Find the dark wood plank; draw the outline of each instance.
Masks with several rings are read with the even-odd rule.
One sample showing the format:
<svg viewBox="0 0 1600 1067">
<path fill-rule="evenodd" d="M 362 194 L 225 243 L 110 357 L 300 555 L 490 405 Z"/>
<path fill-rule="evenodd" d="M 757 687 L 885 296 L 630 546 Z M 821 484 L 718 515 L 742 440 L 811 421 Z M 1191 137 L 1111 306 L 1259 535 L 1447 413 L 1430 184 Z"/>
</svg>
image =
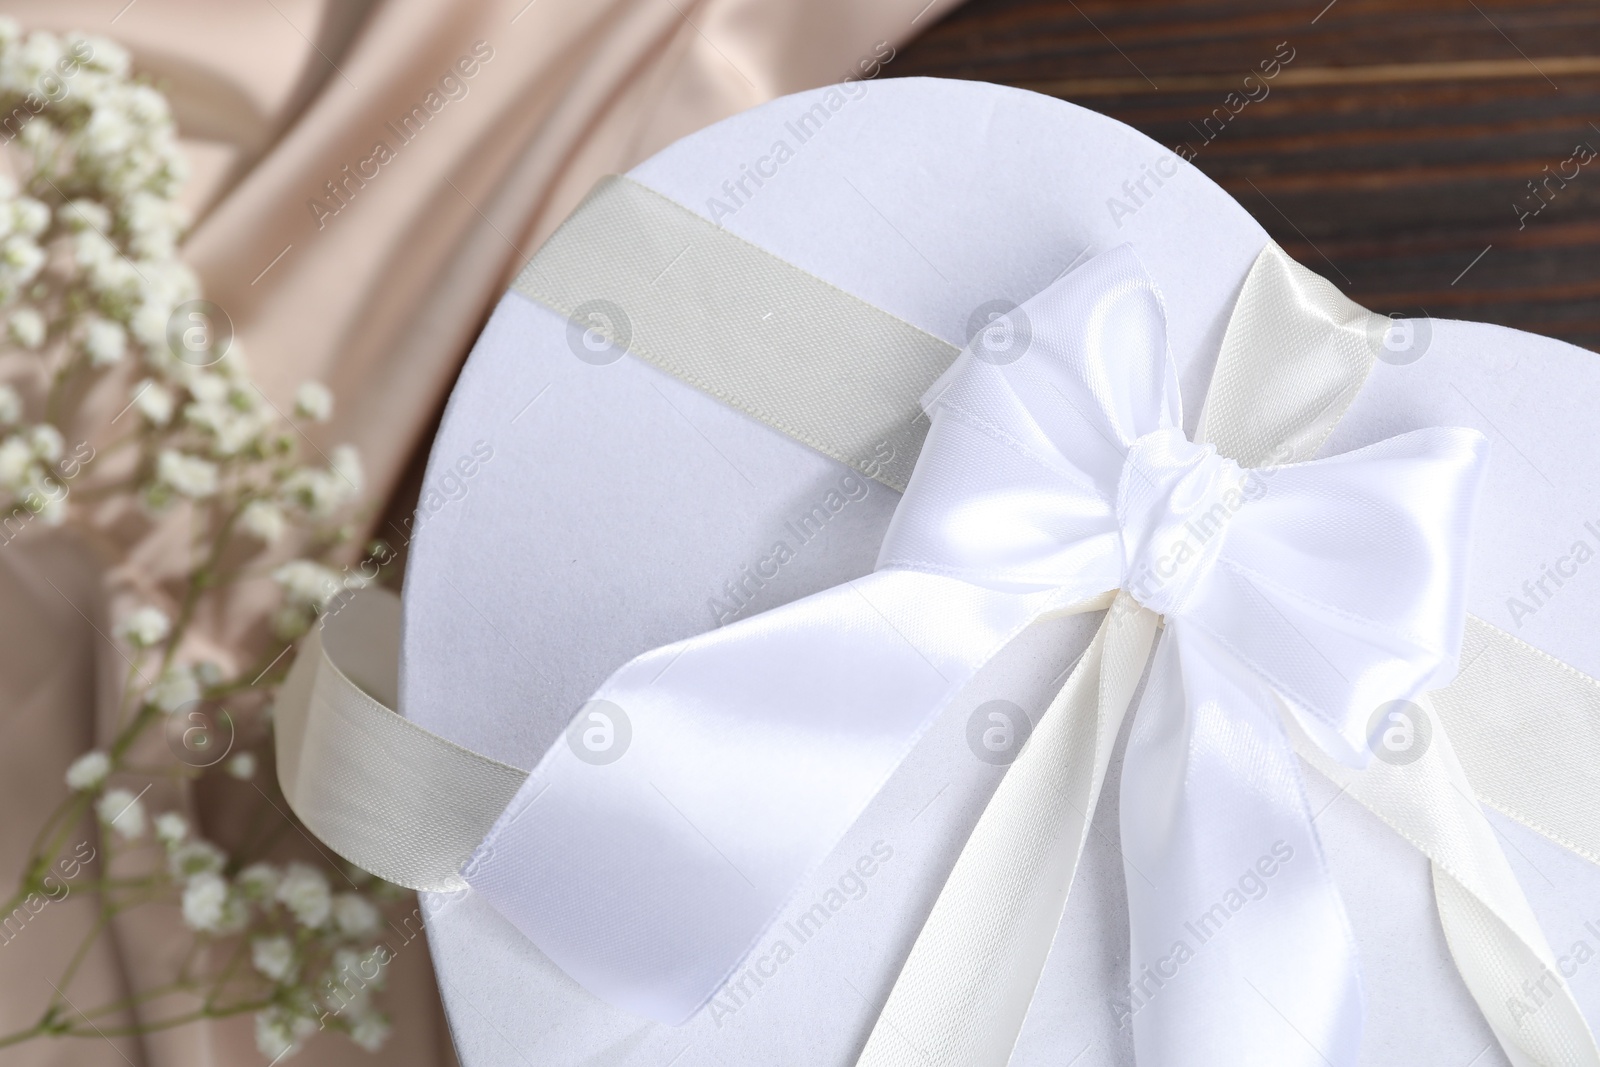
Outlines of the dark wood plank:
<svg viewBox="0 0 1600 1067">
<path fill-rule="evenodd" d="M 1054 95 L 1111 115 L 1185 154 L 1240 201 L 1290 253 L 1371 308 L 1491 321 L 1600 349 L 1600 11 L 1591 2 L 1497 3 L 1475 0 L 1351 0 L 1195 2 L 1188 0 L 970 0 L 901 51 L 884 76 L 925 75 L 989 80 Z M 1259 64 L 1292 51 L 1293 58 L 1263 85 Z"/>
</svg>

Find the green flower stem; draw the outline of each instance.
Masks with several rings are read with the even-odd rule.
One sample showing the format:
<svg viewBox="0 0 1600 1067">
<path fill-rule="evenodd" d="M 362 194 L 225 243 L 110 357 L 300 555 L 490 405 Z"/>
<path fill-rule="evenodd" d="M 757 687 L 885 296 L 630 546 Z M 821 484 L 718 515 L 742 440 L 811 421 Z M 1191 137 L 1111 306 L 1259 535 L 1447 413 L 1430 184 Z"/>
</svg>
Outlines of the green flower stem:
<svg viewBox="0 0 1600 1067">
<path fill-rule="evenodd" d="M 95 1027 L 88 1029 L 67 1028 L 60 1031 L 64 1036 L 77 1037 L 100 1037 L 139 1036 L 207 1019 L 221 1018 L 246 1012 L 262 1010 L 272 1005 L 272 1000 L 268 999 L 241 1003 L 219 1008 L 210 1006 L 182 1015 L 152 1022 L 144 1022 L 118 1027 Z"/>
<path fill-rule="evenodd" d="M 247 938 L 240 938 L 238 943 L 226 964 L 213 983 L 211 991 L 206 997 L 205 1006 L 207 1010 L 211 1009 L 215 1001 L 223 991 L 247 953 L 249 942 Z"/>
<path fill-rule="evenodd" d="M 178 969 L 178 976 L 173 985 L 186 985 L 191 984 L 190 969 L 203 944 L 202 939 L 197 937 L 191 939 L 189 947 Z"/>
<path fill-rule="evenodd" d="M 280 683 L 293 659 L 284 657 L 284 653 L 293 642 L 271 645 L 271 655 L 262 657 L 253 665 L 240 673 L 233 681 L 210 687 L 205 690 L 206 696 L 215 698 L 249 690 L 254 688 L 271 689 Z M 274 667 L 282 668 L 261 686 L 257 686 L 263 674 Z M 227 578 L 219 578 L 217 585 L 227 584 L 239 576 L 235 575 Z"/>
<path fill-rule="evenodd" d="M 95 923 L 82 940 L 70 960 L 57 984 L 58 990 L 57 997 L 53 997 L 50 1006 L 51 1011 L 56 1008 L 58 998 L 62 998 L 89 951 L 100 935 L 110 923 L 115 913 L 107 904 L 102 894 L 100 913 Z"/>
<path fill-rule="evenodd" d="M 43 879 L 49 872 L 50 861 L 60 850 L 70 829 L 80 820 L 90 799 L 87 794 L 75 793 L 63 800 L 41 828 L 36 836 L 13 895 L 0 906 L 0 915 L 9 915 L 26 900 L 30 894 L 43 892 Z M 50 837 L 51 831 L 59 825 L 54 838 Z M 45 846 L 46 840 L 54 843 Z"/>
<path fill-rule="evenodd" d="M 233 529 L 243 507 L 236 504 L 223 520 L 216 533 L 211 550 L 204 563 L 190 573 L 178 617 L 167 639 L 161 664 L 162 672 L 170 665 L 196 609 L 199 598 L 211 585 L 211 579 L 219 562 L 231 539 Z"/>
<path fill-rule="evenodd" d="M 43 1035 L 52 1031 L 48 1024 L 47 1020 L 42 1020 L 33 1026 L 8 1035 L 0 1036 L 0 1049 L 19 1044 Z"/>
<path fill-rule="evenodd" d="M 195 986 L 193 982 L 175 981 L 142 991 L 105 1004 L 91 1010 L 78 1013 L 81 1017 L 87 1020 L 129 1009 L 167 995 L 195 991 Z"/>
</svg>

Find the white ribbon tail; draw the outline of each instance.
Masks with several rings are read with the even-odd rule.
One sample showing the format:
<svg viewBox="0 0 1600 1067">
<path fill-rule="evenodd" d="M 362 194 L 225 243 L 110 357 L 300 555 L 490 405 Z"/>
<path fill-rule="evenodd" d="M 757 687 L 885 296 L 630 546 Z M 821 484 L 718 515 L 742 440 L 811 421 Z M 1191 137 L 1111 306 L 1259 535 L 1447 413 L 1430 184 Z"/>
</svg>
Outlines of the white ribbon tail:
<svg viewBox="0 0 1600 1067">
<path fill-rule="evenodd" d="M 860 1058 L 860 1067 L 1002 1067 L 1008 1060 L 1056 930 L 1080 858 L 1118 731 L 1143 671 L 1156 629 L 1157 617 L 1121 593 L 1113 603 L 1098 632 L 998 788 L 957 861 Z"/>
<path fill-rule="evenodd" d="M 1128 739 L 1122 770 L 1120 816 L 1132 946 L 1128 989 L 1119 1009 L 1122 1024 L 1132 1026 L 1139 1063 L 1292 1067 L 1346 1067 L 1358 1062 L 1363 1026 L 1355 942 L 1337 888 L 1326 866 L 1296 758 L 1270 691 L 1244 672 L 1229 670 L 1228 654 L 1182 620 L 1169 620 Z"/>
</svg>

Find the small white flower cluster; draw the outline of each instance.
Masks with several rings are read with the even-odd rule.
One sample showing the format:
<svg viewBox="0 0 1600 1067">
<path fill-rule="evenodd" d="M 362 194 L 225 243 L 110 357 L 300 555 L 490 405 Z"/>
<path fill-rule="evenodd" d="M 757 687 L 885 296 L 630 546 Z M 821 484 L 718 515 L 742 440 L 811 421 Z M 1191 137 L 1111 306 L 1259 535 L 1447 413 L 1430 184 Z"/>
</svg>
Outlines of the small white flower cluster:
<svg viewBox="0 0 1600 1067">
<path fill-rule="evenodd" d="M 0 333 L 12 347 L 40 354 L 42 379 L 93 375 L 138 359 L 128 406 L 141 419 L 138 500 L 153 515 L 184 501 L 237 505 L 236 529 L 264 545 L 279 541 L 291 519 L 323 524 L 363 490 L 361 463 L 348 445 L 329 450 L 326 464 L 296 465 L 297 433 L 252 381 L 224 311 L 202 300 L 198 281 L 176 252 L 186 221 L 176 202 L 186 169 L 170 108 L 161 93 L 131 77 L 128 53 L 110 40 L 78 34 L 22 33 L 15 21 L 0 16 L 0 112 L 20 149 L 17 181 L 0 176 Z M 64 449 L 60 416 L 30 425 L 28 391 L 0 382 L 0 505 L 23 505 L 50 525 L 67 518 L 65 482 L 78 472 L 60 470 Z M 320 423 L 332 418 L 334 394 L 321 383 L 307 382 L 295 393 L 293 418 Z"/>
<path fill-rule="evenodd" d="M 0 432 L 9 426 L 12 430 L 0 439 L 0 487 L 13 501 L 51 526 L 60 525 L 66 518 L 66 493 L 55 468 L 65 454 L 65 443 L 60 431 L 45 422 L 24 428 L 16 425 L 21 416 L 22 405 L 16 389 L 0 383 Z"/>
<path fill-rule="evenodd" d="M 346 592 L 364 588 L 370 583 L 363 574 L 347 571 L 342 573 L 322 564 L 307 560 L 293 560 L 276 568 L 272 576 L 284 592 L 284 603 L 274 618 L 274 629 L 283 639 L 294 639 L 306 631 L 315 615 L 328 609 L 331 603 Z"/>
<path fill-rule="evenodd" d="M 301 1013 L 282 1006 L 275 1006 L 258 1013 L 255 1018 L 256 1028 L 256 1041 L 258 1050 L 274 1064 L 298 1051 L 304 1041 L 320 1028 L 316 1015 L 310 1012 Z"/>
<path fill-rule="evenodd" d="M 161 611 L 153 606 L 142 606 L 123 619 L 118 628 L 118 635 L 138 650 L 154 647 L 166 639 L 171 629 L 170 619 Z"/>
<path fill-rule="evenodd" d="M 71 790 L 84 792 L 96 790 L 105 780 L 111 768 L 111 759 L 106 753 L 97 750 L 93 750 L 78 757 L 69 767 L 65 774 L 65 782 Z"/>
<path fill-rule="evenodd" d="M 281 867 L 259 862 L 245 867 L 230 880 L 226 875 L 227 856 L 212 843 L 190 836 L 188 823 L 181 815 L 169 811 L 155 818 L 156 837 L 167 850 L 169 874 L 182 889 L 182 912 L 185 923 L 199 934 L 221 936 L 245 933 L 252 968 L 275 987 L 274 1006 L 256 1015 L 257 1047 L 273 1060 L 291 1054 L 332 1015 L 357 1045 L 376 1052 L 389 1034 L 389 1022 L 372 1006 L 369 990 L 383 988 L 382 950 L 370 946 L 384 924 L 378 906 L 359 892 L 334 893 L 323 871 L 296 861 Z M 313 988 L 333 990 L 342 986 L 358 991 L 333 1003 L 325 994 L 320 1005 Z M 323 962 L 320 981 L 313 987 L 306 971 L 315 958 Z M 351 984 L 342 977 L 359 975 L 363 978 Z"/>
<path fill-rule="evenodd" d="M 342 1029 L 360 1047 L 376 1050 L 389 1033 L 389 1021 L 371 1004 L 370 990 L 382 988 L 379 900 L 391 887 L 350 874 L 352 892 L 335 892 L 320 869 L 301 863 L 244 865 L 199 835 L 183 813 L 147 811 L 148 798 L 117 781 L 135 734 L 197 700 L 244 688 L 212 662 L 190 662 L 184 633 L 200 593 L 266 571 L 283 593 L 273 630 L 291 641 L 346 593 L 372 580 L 279 550 L 266 567 L 242 565 L 241 540 L 259 555 L 301 526 L 319 550 L 342 543 L 350 533 L 336 524 L 365 488 L 356 450 L 343 444 L 302 462 L 304 431 L 333 418 L 335 394 L 317 381 L 301 385 L 288 414 L 255 386 L 224 310 L 203 300 L 196 276 L 177 255 L 186 221 L 177 201 L 186 170 L 170 108 L 160 92 L 132 77 L 127 51 L 102 37 L 22 31 L 14 20 L 0 15 L 0 139 L 8 143 L 11 178 L 0 173 L 0 539 L 13 537 L 21 507 L 44 524 L 152 519 L 178 507 L 193 511 L 196 553 L 176 615 L 141 605 L 116 622 L 115 635 L 137 667 L 125 696 L 138 712 L 112 745 L 79 755 L 63 775 L 75 803 L 93 811 L 105 843 L 143 842 L 166 857 L 149 877 L 173 892 L 185 923 L 199 939 L 238 938 L 258 981 L 271 984 L 271 1007 L 256 1016 L 257 1043 L 270 1061 L 295 1050 L 318 1028 Z M 81 498 L 74 480 L 97 459 L 87 440 L 69 449 L 64 430 L 106 421 L 76 417 L 86 397 L 125 396 L 103 451 L 127 450 L 93 468 Z M 259 773 L 255 754 L 239 751 L 222 763 L 221 772 L 245 782 Z M 360 968 L 359 993 L 334 1005 L 320 993 Z M 90 515 L 79 499 L 105 500 Z"/>
<path fill-rule="evenodd" d="M 176 258 L 177 239 L 185 223 L 175 201 L 186 171 L 169 108 L 158 91 L 130 80 L 127 52 L 109 40 L 80 34 L 22 33 L 15 20 L 0 17 L 0 107 L 7 139 L 16 138 L 19 180 L 0 177 L 0 320 L 6 341 L 17 348 L 47 356 L 63 348 L 69 363 L 94 371 L 123 362 L 130 348 L 130 338 L 152 350 L 165 343 L 166 323 L 176 305 L 199 296 L 195 276 Z M 77 474 L 60 469 L 64 443 L 55 424 L 25 425 L 25 402 L 13 384 L 3 384 L 0 395 L 0 490 L 49 525 L 65 519 L 63 480 Z"/>
<path fill-rule="evenodd" d="M 385 925 L 381 911 L 362 889 L 335 893 L 322 870 L 296 861 L 281 867 L 266 863 L 248 864 L 229 879 L 227 855 L 213 843 L 193 835 L 187 818 L 171 810 L 149 819 L 140 796 L 121 788 L 106 789 L 95 803 L 96 813 L 108 832 L 130 841 L 142 838 L 153 823 L 155 839 L 167 854 L 167 875 L 179 890 L 182 921 L 199 935 L 218 937 L 241 935 L 248 939 L 251 967 L 274 986 L 273 1006 L 255 1016 L 258 1049 L 273 1061 L 296 1052 L 310 1035 L 332 1023 L 365 1050 L 378 1051 L 390 1034 L 390 1021 L 373 1006 L 371 993 L 383 989 L 388 950 L 373 944 Z M 92 750 L 75 760 L 65 775 L 71 789 L 88 792 L 102 789 L 113 764 L 106 753 Z M 349 880 L 370 884 L 370 876 L 353 871 Z M 254 774 L 254 757 L 240 768 Z M 322 962 L 314 971 L 309 966 L 316 958 Z"/>
<path fill-rule="evenodd" d="M 383 923 L 380 911 L 370 900 L 356 892 L 333 894 L 324 873 L 305 864 L 291 863 L 281 870 L 260 863 L 244 870 L 238 880 L 248 898 L 267 906 L 280 905 L 299 932 L 280 931 L 251 940 L 251 962 L 255 970 L 278 986 L 277 1005 L 256 1015 L 258 1046 L 264 1055 L 275 1058 L 295 1052 L 307 1036 L 324 1026 L 330 1014 L 359 1046 L 375 1052 L 389 1035 L 389 1022 L 371 1005 L 370 990 L 383 988 L 381 949 L 360 950 L 349 942 L 366 942 L 377 935 Z M 318 1003 L 310 984 L 300 984 L 306 977 L 307 945 L 330 951 L 317 986 L 326 991 Z"/>
<path fill-rule="evenodd" d="M 108 830 L 129 841 L 143 837 L 147 827 L 146 813 L 139 796 L 126 789 L 115 788 L 105 791 L 96 804 L 96 814 Z M 98 754 L 92 753 L 80 760 L 88 758 Z M 67 779 L 71 782 L 71 769 Z"/>
<path fill-rule="evenodd" d="M 189 704 L 199 700 L 202 695 L 202 687 L 195 668 L 186 665 L 174 664 L 165 668 L 154 683 L 145 693 L 145 702 L 154 706 L 163 712 L 170 714 Z"/>
<path fill-rule="evenodd" d="M 358 453 L 349 445 L 336 446 L 327 453 L 328 465 L 295 465 L 290 460 L 297 448 L 294 432 L 245 373 L 243 361 L 234 346 L 223 360 L 201 369 L 177 359 L 134 385 L 131 402 L 166 443 L 156 452 L 150 478 L 140 496 L 146 510 L 157 514 L 180 500 L 205 501 L 231 490 L 244 504 L 237 523 L 242 531 L 265 545 L 278 541 L 291 518 L 323 523 L 360 496 L 365 483 Z M 302 386 L 295 410 L 299 418 L 324 422 L 331 412 L 331 394 L 315 382 Z"/>
</svg>

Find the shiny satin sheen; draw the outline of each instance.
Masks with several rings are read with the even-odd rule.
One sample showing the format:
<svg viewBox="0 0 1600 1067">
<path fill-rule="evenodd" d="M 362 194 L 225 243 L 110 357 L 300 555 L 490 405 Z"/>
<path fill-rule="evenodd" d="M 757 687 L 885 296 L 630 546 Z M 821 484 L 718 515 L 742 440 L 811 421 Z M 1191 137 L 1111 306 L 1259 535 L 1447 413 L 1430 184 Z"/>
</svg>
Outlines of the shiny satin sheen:
<svg viewBox="0 0 1600 1067">
<path fill-rule="evenodd" d="M 1123 824 L 1136 968 L 1129 1006 L 1141 1063 L 1353 1062 L 1361 1028 L 1355 962 L 1338 897 L 1323 868 L 1283 716 L 1338 762 L 1358 766 L 1368 755 L 1367 721 L 1374 707 L 1445 684 L 1454 670 L 1464 620 L 1462 571 L 1484 442 L 1470 430 L 1422 430 L 1342 457 L 1248 471 L 1185 438 L 1158 294 L 1128 249 L 1099 256 L 1024 305 L 1034 339 L 1023 358 L 1001 365 L 965 355 L 927 394 L 933 428 L 871 576 L 631 661 L 594 696 L 625 708 L 634 732 L 628 759 L 596 766 L 562 743 L 547 753 L 462 874 L 572 977 L 603 998 L 651 1017 L 677 1023 L 702 1005 L 766 929 L 796 884 L 825 856 L 942 707 L 1009 638 L 1046 612 L 1102 606 L 1113 589 L 1167 618 L 1124 766 Z M 1139 995 L 1137 978 L 1146 964 L 1159 979 Z"/>
</svg>

